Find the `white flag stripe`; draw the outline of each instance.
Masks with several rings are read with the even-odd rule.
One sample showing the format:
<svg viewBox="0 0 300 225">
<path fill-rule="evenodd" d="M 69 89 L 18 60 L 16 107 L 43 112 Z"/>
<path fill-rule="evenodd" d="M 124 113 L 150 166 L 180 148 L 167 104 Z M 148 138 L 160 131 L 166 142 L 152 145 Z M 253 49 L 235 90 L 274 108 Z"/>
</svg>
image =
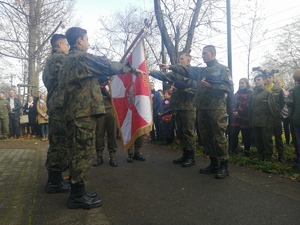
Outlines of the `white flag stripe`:
<svg viewBox="0 0 300 225">
<path fill-rule="evenodd" d="M 136 68 L 139 68 L 142 63 L 143 63 L 145 59 L 143 45 L 142 47 L 142 42 L 139 42 L 139 43 L 136 47 L 134 51 L 132 53 L 132 66 Z"/>
<path fill-rule="evenodd" d="M 124 144 L 126 144 L 130 141 L 131 137 L 131 130 L 132 116 L 132 112 L 129 108 L 128 110 L 122 126 L 121 129 L 122 134 L 124 142 Z"/>
<path fill-rule="evenodd" d="M 132 79 L 134 83 L 135 83 L 137 76 L 136 75 L 132 75 Z"/>
<path fill-rule="evenodd" d="M 152 111 L 150 106 L 149 108 L 150 102 L 150 98 L 147 96 L 141 95 L 137 95 L 135 98 L 135 102 L 136 108 L 138 112 L 139 115 L 148 123 L 150 123 L 152 120 Z"/>
<path fill-rule="evenodd" d="M 110 84 L 110 86 L 112 90 L 111 92 L 112 98 L 123 98 L 124 96 L 124 92 L 125 94 L 126 89 L 123 84 L 122 80 L 117 76 L 114 76 L 114 78 Z"/>
</svg>

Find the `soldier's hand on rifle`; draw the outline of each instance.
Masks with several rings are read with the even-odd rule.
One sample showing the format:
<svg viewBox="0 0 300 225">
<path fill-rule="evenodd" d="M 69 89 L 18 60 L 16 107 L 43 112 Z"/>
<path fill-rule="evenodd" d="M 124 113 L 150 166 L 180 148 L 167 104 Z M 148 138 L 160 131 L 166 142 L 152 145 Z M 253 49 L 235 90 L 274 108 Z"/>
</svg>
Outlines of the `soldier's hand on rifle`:
<svg viewBox="0 0 300 225">
<path fill-rule="evenodd" d="M 158 64 L 161 69 L 169 69 L 171 67 L 169 65 L 165 64 Z"/>
</svg>

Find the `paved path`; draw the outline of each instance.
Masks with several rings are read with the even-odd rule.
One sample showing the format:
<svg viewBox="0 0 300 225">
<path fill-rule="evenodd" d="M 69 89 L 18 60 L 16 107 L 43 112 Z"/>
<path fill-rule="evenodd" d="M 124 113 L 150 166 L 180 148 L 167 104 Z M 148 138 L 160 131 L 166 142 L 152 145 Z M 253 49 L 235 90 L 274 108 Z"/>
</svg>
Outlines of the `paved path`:
<svg viewBox="0 0 300 225">
<path fill-rule="evenodd" d="M 15 225 L 23 224 L 27 224 L 30 220 L 29 216 L 32 204 L 32 199 L 34 188 L 34 180 L 37 174 L 38 164 L 39 164 L 38 155 L 36 150 L 28 149 L 0 149 L 0 185 L 1 189 L 0 194 L 0 224 L 17 224 Z"/>
<path fill-rule="evenodd" d="M 0 183 L 1 187 L 0 196 L 0 224 L 29 224 L 38 225 L 43 224 L 56 225 L 60 224 L 123 225 L 129 224 L 134 225 L 170 224 L 187 225 L 210 225 L 221 224 L 227 225 L 244 224 L 255 225 L 281 224 L 298 225 L 300 220 L 300 182 L 295 182 L 275 176 L 254 171 L 250 169 L 230 165 L 230 176 L 223 180 L 217 180 L 211 175 L 203 175 L 198 173 L 199 168 L 208 164 L 208 159 L 196 157 L 197 165 L 186 169 L 172 164 L 172 160 L 180 156 L 181 152 L 154 145 L 145 145 L 142 151 L 148 160 L 144 162 L 127 163 L 125 151 L 120 150 L 116 156 L 120 167 L 114 168 L 108 165 L 108 152 L 104 155 L 105 163 L 99 167 L 91 169 L 87 190 L 96 191 L 101 197 L 103 201 L 103 206 L 99 208 L 90 210 L 70 210 L 65 206 L 69 194 L 58 194 L 48 195 L 44 191 L 47 175 L 44 165 L 47 149 L 47 145 L 41 145 L 36 149 L 0 149 Z"/>
</svg>

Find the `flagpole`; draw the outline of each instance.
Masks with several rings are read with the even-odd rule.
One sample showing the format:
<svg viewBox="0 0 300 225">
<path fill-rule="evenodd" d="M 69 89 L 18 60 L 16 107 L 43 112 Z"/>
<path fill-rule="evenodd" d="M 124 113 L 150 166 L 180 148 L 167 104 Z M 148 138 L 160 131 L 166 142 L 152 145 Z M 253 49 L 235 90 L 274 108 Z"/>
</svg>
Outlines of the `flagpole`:
<svg viewBox="0 0 300 225">
<path fill-rule="evenodd" d="M 127 56 L 132 49 L 138 41 L 142 35 L 143 35 L 145 31 L 145 27 L 143 28 L 142 28 L 133 41 L 129 47 L 124 54 L 120 61 L 120 62 L 124 62 Z"/>
</svg>

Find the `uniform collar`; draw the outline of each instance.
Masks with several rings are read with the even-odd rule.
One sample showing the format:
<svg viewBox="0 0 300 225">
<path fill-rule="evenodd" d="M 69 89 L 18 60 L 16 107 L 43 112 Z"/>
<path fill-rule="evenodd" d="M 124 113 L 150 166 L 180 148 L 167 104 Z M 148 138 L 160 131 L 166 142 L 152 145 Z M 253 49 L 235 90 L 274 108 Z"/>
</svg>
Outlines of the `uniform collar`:
<svg viewBox="0 0 300 225">
<path fill-rule="evenodd" d="M 68 52 L 73 52 L 77 51 L 84 52 L 81 48 L 75 45 L 74 45 L 70 47 L 70 51 Z"/>
<path fill-rule="evenodd" d="M 211 67 L 217 65 L 218 63 L 219 62 L 215 59 L 211 61 L 206 63 L 207 67 Z"/>
<path fill-rule="evenodd" d="M 259 91 L 261 91 L 267 89 L 263 86 L 259 87 L 254 87 L 254 90 Z"/>
</svg>

